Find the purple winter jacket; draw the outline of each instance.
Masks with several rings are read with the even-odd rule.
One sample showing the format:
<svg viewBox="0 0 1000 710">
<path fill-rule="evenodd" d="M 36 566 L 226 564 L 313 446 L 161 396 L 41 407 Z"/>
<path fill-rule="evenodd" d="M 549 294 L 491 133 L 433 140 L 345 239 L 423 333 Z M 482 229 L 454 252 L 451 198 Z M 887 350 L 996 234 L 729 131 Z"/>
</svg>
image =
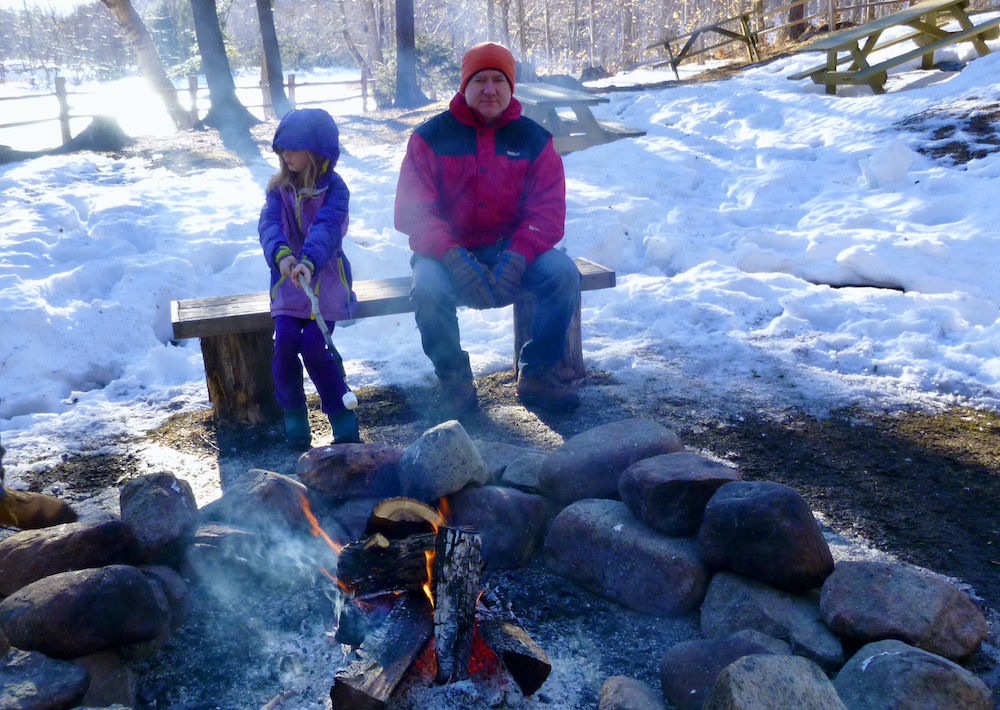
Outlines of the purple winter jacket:
<svg viewBox="0 0 1000 710">
<path fill-rule="evenodd" d="M 349 191 L 344 181 L 334 170 L 339 154 L 339 137 L 335 123 L 328 113 L 319 109 L 298 109 L 287 114 L 279 124 L 274 137 L 274 147 L 290 150 L 309 150 L 327 160 L 326 168 L 317 179 L 314 190 L 297 192 L 293 187 L 285 185 L 269 190 L 260 217 L 258 228 L 262 248 L 271 272 L 270 289 L 272 316 L 285 315 L 306 319 L 312 317 L 311 304 L 306 294 L 281 275 L 276 262 L 289 253 L 314 266 L 311 286 L 318 295 L 321 313 L 325 320 L 347 320 L 353 315 L 357 302 L 353 292 L 351 268 L 341 246 L 348 226 Z"/>
</svg>

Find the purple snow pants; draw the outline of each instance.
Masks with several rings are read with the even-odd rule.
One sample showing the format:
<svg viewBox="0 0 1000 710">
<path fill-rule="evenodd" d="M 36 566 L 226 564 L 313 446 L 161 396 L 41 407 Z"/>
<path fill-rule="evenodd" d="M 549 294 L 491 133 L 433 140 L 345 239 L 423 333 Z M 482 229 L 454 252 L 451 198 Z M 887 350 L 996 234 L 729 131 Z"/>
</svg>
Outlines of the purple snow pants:
<svg viewBox="0 0 1000 710">
<path fill-rule="evenodd" d="M 303 364 L 320 396 L 322 412 L 329 414 L 346 410 L 341 398 L 348 390 L 340 364 L 327 349 L 322 333 L 314 320 L 279 315 L 274 318 L 275 325 L 272 370 L 276 399 L 283 409 L 298 409 L 305 405 L 303 374 Z M 335 323 L 327 320 L 327 326 L 332 334 Z"/>
</svg>

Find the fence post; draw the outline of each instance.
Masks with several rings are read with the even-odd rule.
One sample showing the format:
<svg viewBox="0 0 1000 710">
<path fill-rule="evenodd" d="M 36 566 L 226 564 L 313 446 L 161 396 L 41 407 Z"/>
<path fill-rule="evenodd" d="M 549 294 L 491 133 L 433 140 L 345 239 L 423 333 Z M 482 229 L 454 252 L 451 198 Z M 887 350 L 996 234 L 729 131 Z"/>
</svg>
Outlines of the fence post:
<svg viewBox="0 0 1000 710">
<path fill-rule="evenodd" d="M 361 69 L 361 83 L 362 105 L 363 113 L 367 113 L 368 97 L 368 80 L 367 67 L 363 65 Z"/>
<path fill-rule="evenodd" d="M 55 79 L 55 91 L 60 110 L 59 115 L 62 142 L 64 145 L 70 142 L 72 137 L 69 120 L 69 107 L 66 86 L 66 81 L 64 77 L 58 76 Z"/>
<path fill-rule="evenodd" d="M 836 23 L 836 0 L 828 0 L 828 31 L 832 33 L 837 30 Z"/>
<path fill-rule="evenodd" d="M 288 91 L 288 99 L 293 109 L 295 108 L 295 74 L 291 72 L 288 76 L 288 81 L 287 85 Z"/>
<path fill-rule="evenodd" d="M 190 105 L 189 114 L 192 128 L 199 122 L 198 99 L 198 79 L 197 75 L 188 75 L 188 88 Z"/>
</svg>

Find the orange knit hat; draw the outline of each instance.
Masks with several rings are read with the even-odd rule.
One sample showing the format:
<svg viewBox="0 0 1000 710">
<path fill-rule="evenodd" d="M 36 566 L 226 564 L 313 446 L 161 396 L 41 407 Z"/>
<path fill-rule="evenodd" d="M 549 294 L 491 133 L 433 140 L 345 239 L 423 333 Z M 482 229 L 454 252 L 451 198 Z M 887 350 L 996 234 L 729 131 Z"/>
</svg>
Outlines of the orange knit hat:
<svg viewBox="0 0 1000 710">
<path fill-rule="evenodd" d="M 467 84 L 474 74 L 485 69 L 493 69 L 501 71 L 507 79 L 513 93 L 514 88 L 515 62 L 514 58 L 510 51 L 499 43 L 485 42 L 476 45 L 469 49 L 462 58 L 460 75 L 461 79 L 459 92 L 464 93 Z"/>
</svg>

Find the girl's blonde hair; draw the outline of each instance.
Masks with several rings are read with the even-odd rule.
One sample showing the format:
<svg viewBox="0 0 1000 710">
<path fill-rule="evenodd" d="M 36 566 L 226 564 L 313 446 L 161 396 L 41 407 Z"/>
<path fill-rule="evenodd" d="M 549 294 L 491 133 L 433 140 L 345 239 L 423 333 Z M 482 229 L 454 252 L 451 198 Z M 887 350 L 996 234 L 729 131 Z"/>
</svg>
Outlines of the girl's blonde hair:
<svg viewBox="0 0 1000 710">
<path fill-rule="evenodd" d="M 308 160 L 305 169 L 298 173 L 294 173 L 288 169 L 287 165 L 281 158 L 281 149 L 275 149 L 279 162 L 279 171 L 270 179 L 267 187 L 268 191 L 285 185 L 292 186 L 296 191 L 311 190 L 315 187 L 316 181 L 325 169 L 327 160 L 311 151 L 307 151 Z"/>
</svg>

